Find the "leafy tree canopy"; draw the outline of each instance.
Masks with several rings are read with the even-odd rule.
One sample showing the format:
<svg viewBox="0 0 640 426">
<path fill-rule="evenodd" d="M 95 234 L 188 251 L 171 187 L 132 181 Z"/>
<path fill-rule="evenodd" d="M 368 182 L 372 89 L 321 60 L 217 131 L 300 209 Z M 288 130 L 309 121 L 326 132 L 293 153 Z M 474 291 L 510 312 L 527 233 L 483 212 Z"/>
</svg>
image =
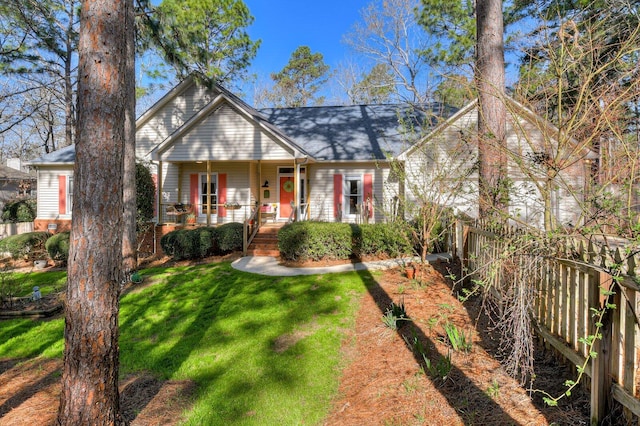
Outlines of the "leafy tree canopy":
<svg viewBox="0 0 640 426">
<path fill-rule="evenodd" d="M 147 21 L 143 43 L 154 47 L 173 67 L 178 77 L 183 78 L 194 72 L 211 81 L 223 83 L 239 79 L 254 57 L 260 45 L 260 41 L 252 41 L 245 29 L 255 20 L 242 0 L 164 0 L 158 7 L 152 8 Z"/>
<path fill-rule="evenodd" d="M 275 82 L 275 86 L 271 95 L 272 100 L 275 105 L 279 107 L 300 107 L 312 104 L 318 105 L 324 103 L 324 98 L 316 96 L 322 85 L 327 82 L 330 67 L 324 63 L 323 55 L 320 53 L 312 53 L 308 46 L 300 46 L 293 52 L 287 65 L 278 73 L 271 74 L 271 79 Z"/>
<path fill-rule="evenodd" d="M 395 78 L 389 66 L 383 63 L 377 63 L 368 74 L 364 74 L 361 80 L 355 84 L 351 90 L 350 97 L 354 103 L 371 104 L 376 104 L 384 103 L 389 101 L 395 89 Z"/>
</svg>

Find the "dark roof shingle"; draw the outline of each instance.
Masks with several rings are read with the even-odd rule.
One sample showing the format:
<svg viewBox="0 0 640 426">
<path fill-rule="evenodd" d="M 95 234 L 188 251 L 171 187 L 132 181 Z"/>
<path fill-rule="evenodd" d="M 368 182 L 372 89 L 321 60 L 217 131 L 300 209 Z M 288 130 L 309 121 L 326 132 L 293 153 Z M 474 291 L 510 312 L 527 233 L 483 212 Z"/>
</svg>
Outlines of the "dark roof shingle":
<svg viewBox="0 0 640 426">
<path fill-rule="evenodd" d="M 425 135 L 442 119 L 446 119 L 456 111 L 438 104 L 430 105 L 426 108 L 419 110 L 406 105 L 386 105 L 331 106 L 263 109 L 259 112 L 270 122 L 317 160 L 322 161 L 359 161 L 384 160 L 390 155 L 395 156 Z"/>
</svg>

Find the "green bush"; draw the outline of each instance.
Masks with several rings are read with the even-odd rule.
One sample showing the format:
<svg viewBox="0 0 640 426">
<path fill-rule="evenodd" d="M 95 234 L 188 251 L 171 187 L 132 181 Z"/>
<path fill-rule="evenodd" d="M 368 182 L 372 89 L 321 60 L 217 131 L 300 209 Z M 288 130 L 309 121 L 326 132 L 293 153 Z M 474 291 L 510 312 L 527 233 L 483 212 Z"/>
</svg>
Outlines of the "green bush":
<svg viewBox="0 0 640 426">
<path fill-rule="evenodd" d="M 211 227 L 197 227 L 189 231 L 194 234 L 192 241 L 193 247 L 196 257 L 201 258 L 212 255 L 218 252 L 218 243 L 219 233 L 217 228 Z"/>
<path fill-rule="evenodd" d="M 154 207 L 156 187 L 151 173 L 145 165 L 138 163 L 136 165 L 136 174 L 135 178 L 136 182 L 136 187 L 137 221 L 138 225 L 145 223 L 152 220 L 154 216 Z"/>
<path fill-rule="evenodd" d="M 348 259 L 352 253 L 352 230 L 350 225 L 345 223 L 301 222 L 296 222 L 284 226 L 279 232 L 278 237 L 279 249 L 282 257 L 288 260 L 310 260 L 333 259 Z"/>
<path fill-rule="evenodd" d="M 9 201 L 4 205 L 2 213 L 2 221 L 15 223 L 20 222 L 31 222 L 36 218 L 37 204 L 35 199 L 21 199 Z"/>
<path fill-rule="evenodd" d="M 35 260 L 38 258 L 42 258 L 46 252 L 45 247 L 46 240 L 52 235 L 44 231 L 37 231 L 35 232 L 25 233 L 8 237 L 0 240 L 0 252 L 8 252 L 13 259 L 20 259 Z"/>
<path fill-rule="evenodd" d="M 226 253 L 238 250 L 242 250 L 243 246 L 243 223 L 232 222 L 221 225 L 217 228 L 218 234 L 218 247 L 221 253 Z"/>
<path fill-rule="evenodd" d="M 69 247 L 70 232 L 62 232 L 55 234 L 46 240 L 45 248 L 50 258 L 53 260 L 65 263 L 68 261 Z"/>
<path fill-rule="evenodd" d="M 359 257 L 365 255 L 396 257 L 408 255 L 412 253 L 412 244 L 410 234 L 404 225 L 397 223 L 379 223 L 373 224 L 352 225 L 353 231 L 353 250 L 355 255 Z"/>
<path fill-rule="evenodd" d="M 191 229 L 179 229 L 168 233 L 163 236 L 160 241 L 163 252 L 177 260 L 186 259 L 196 259 L 205 257 L 219 252 L 218 243 L 218 232 L 216 228 L 210 227 L 199 227 Z"/>
</svg>

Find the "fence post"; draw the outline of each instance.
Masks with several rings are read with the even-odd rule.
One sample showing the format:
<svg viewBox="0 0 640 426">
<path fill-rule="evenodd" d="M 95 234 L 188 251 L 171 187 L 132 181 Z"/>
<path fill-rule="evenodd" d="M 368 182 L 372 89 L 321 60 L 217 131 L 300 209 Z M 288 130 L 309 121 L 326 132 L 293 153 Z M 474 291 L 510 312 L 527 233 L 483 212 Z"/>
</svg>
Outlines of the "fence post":
<svg viewBox="0 0 640 426">
<path fill-rule="evenodd" d="M 455 226 L 455 240 L 456 238 L 455 247 L 455 256 L 459 258 L 459 259 L 463 259 L 464 255 L 463 249 L 464 247 L 464 224 L 461 220 L 457 220 Z"/>
<path fill-rule="evenodd" d="M 609 407 L 608 404 L 612 386 L 611 375 L 611 360 L 610 358 L 612 346 L 612 310 L 607 308 L 602 320 L 601 331 L 602 339 L 596 339 L 593 350 L 598 354 L 592 360 L 591 399 L 591 425 L 595 426 L 599 425 L 601 420 L 607 415 Z M 591 291 L 596 291 L 599 295 L 601 279 L 596 281 L 597 287 L 592 288 Z M 603 308 L 602 304 L 597 304 L 593 307 Z"/>
</svg>

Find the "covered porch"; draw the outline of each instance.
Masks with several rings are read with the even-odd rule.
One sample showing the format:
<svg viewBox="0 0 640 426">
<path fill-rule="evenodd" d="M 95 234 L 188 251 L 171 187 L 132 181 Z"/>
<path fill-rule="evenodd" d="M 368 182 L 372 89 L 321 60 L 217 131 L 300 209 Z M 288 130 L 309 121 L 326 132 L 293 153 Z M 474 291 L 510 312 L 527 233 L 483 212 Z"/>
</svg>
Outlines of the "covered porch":
<svg viewBox="0 0 640 426">
<path fill-rule="evenodd" d="M 157 206 L 158 218 L 157 223 L 161 225 L 198 225 L 215 226 L 223 223 L 252 221 L 259 225 L 267 222 L 280 223 L 307 219 L 309 204 L 309 181 L 308 177 L 309 162 L 307 158 L 284 161 L 278 160 L 236 161 L 158 162 L 157 185 L 158 189 Z"/>
</svg>

